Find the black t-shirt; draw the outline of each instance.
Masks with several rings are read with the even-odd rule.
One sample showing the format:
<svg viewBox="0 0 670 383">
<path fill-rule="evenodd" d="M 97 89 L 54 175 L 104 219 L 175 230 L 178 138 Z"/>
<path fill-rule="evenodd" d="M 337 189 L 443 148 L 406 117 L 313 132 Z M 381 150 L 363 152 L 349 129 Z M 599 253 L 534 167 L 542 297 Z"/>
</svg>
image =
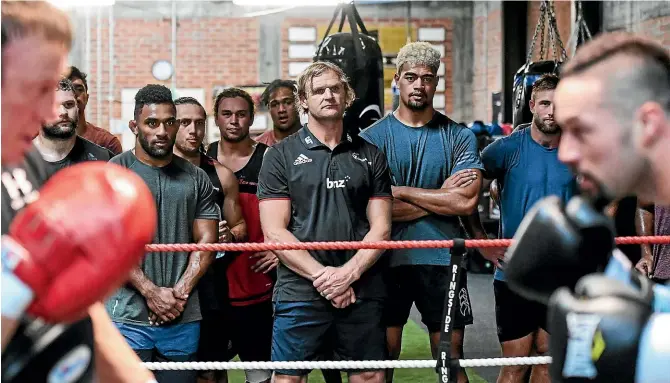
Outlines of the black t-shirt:
<svg viewBox="0 0 670 383">
<path fill-rule="evenodd" d="M 390 173 L 386 158 L 376 147 L 360 138 L 345 134 L 340 144 L 332 150 L 323 144 L 304 126 L 300 131 L 268 149 L 265 155 L 258 182 L 258 196 L 259 200 L 283 198 L 291 201 L 291 217 L 288 229 L 299 241 L 361 241 L 370 229 L 366 211 L 370 198 L 392 198 Z M 274 296 L 275 301 L 303 301 L 321 299 L 310 281 L 302 277 L 280 264 Z M 365 273 L 353 286 L 357 297 L 364 298 L 383 298 L 385 291 L 378 263 Z M 324 266 L 341 266 L 353 257 L 356 251 L 329 250 L 325 251 L 309 251 L 312 256 Z"/>
<path fill-rule="evenodd" d="M 25 316 L 2 356 L 2 382 L 33 382 L 62 381 L 81 383 L 92 381 L 94 372 L 93 359 L 93 331 L 90 317 L 69 326 L 57 325 L 47 325 L 38 320 Z M 37 150 L 32 150 L 26 157 L 22 165 L 14 167 L 2 167 L 2 235 L 7 234 L 12 221 L 21 209 L 39 198 L 39 190 L 46 181 L 47 173 L 44 168 L 44 161 Z M 64 378 L 71 377 L 73 380 L 49 380 L 57 377 Z"/>
<path fill-rule="evenodd" d="M 86 161 L 109 161 L 114 155 L 111 151 L 77 135 L 74 147 L 72 149 L 62 160 L 54 162 L 43 160 L 45 165 L 46 170 L 49 177 L 51 176 L 61 169 Z"/>
</svg>

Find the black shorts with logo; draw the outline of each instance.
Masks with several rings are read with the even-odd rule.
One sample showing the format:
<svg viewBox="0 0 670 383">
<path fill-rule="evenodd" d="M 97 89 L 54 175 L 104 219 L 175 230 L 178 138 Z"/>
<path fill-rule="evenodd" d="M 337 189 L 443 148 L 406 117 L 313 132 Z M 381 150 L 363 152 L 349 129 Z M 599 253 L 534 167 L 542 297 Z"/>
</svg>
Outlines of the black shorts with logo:
<svg viewBox="0 0 670 383">
<path fill-rule="evenodd" d="M 501 343 L 522 338 L 537 331 L 540 328 L 546 330 L 547 307 L 540 303 L 525 299 L 511 290 L 506 282 L 498 280 L 494 280 L 494 289 L 497 331 L 499 340 Z"/>
<path fill-rule="evenodd" d="M 402 265 L 388 268 L 385 273 L 385 280 L 388 290 L 388 297 L 384 309 L 384 322 L 387 327 L 397 327 L 404 326 L 407 322 L 413 302 L 422 316 L 422 321 L 431 333 L 440 331 L 441 327 L 444 304 L 449 284 L 448 266 L 428 265 Z M 458 309 L 455 316 L 454 329 L 461 329 L 473 323 L 473 317 L 467 285 L 467 272 L 461 272 L 461 287 L 457 295 Z"/>
</svg>

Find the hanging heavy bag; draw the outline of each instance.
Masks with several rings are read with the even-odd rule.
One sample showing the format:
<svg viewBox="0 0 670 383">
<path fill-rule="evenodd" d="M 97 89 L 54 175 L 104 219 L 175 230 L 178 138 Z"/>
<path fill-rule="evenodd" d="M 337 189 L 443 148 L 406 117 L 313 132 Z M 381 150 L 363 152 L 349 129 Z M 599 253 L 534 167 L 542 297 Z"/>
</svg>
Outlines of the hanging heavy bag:
<svg viewBox="0 0 670 383">
<path fill-rule="evenodd" d="M 353 4 L 342 4 L 336 9 L 335 14 L 325 34 L 326 38 L 320 43 L 313 61 L 326 61 L 334 63 L 343 70 L 356 94 L 356 98 L 352 105 L 346 110 L 344 118 L 344 126 L 350 134 L 357 135 L 362 130 L 381 118 L 383 109 L 384 93 L 383 70 L 383 58 L 381 48 L 375 39 L 369 35 Z M 342 19 L 340 23 L 339 32 L 329 35 L 330 30 L 340 11 L 342 14 Z M 351 33 L 341 32 L 344 22 L 348 17 Z"/>
<path fill-rule="evenodd" d="M 562 63 L 567 59 L 567 55 L 563 46 L 557 27 L 553 5 L 550 1 L 546 0 L 541 2 L 540 11 L 540 15 L 527 56 L 526 62 L 516 73 L 514 77 L 513 92 L 513 126 L 515 130 L 519 125 L 532 122 L 532 114 L 530 110 L 529 103 L 534 82 L 542 75 L 552 73 L 557 74 Z M 553 60 L 545 60 L 545 19 L 548 20 L 549 27 L 548 28 L 549 34 L 546 45 L 552 44 Z M 535 62 L 531 61 L 538 35 L 540 32 L 540 61 Z M 557 44 L 561 52 L 557 52 Z"/>
</svg>

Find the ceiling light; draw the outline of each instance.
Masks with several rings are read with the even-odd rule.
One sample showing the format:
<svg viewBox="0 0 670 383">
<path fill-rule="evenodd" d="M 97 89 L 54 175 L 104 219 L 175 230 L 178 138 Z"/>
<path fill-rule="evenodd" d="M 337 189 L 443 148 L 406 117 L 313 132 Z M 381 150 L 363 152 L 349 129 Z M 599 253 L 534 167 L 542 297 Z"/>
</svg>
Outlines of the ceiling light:
<svg viewBox="0 0 670 383">
<path fill-rule="evenodd" d="M 291 7 L 304 6 L 335 6 L 341 3 L 350 3 L 352 0 L 317 0 L 319 1 L 311 0 L 233 0 L 233 3 L 238 6 L 242 6 L 249 7 L 253 6 L 260 7 L 271 7 L 273 6 L 278 7 L 293 6 Z"/>
<path fill-rule="evenodd" d="M 111 6 L 115 4 L 115 0 L 48 0 L 48 2 L 57 7 L 64 10 L 79 7 L 96 7 Z"/>
</svg>

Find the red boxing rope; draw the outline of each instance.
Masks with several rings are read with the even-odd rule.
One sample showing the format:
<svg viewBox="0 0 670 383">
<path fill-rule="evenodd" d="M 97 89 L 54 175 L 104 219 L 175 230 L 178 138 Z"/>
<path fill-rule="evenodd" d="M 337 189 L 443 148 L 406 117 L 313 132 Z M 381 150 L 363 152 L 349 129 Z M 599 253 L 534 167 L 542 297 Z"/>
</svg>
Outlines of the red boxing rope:
<svg viewBox="0 0 670 383">
<path fill-rule="evenodd" d="M 415 248 L 450 248 L 454 246 L 452 240 L 424 240 L 422 241 L 376 241 L 372 242 L 352 241 L 312 242 L 278 243 L 230 243 L 208 244 L 151 244 L 146 246 L 146 252 L 180 252 L 203 251 L 251 251 L 255 252 L 273 250 L 347 250 L 370 249 L 392 249 Z M 615 238 L 617 245 L 645 244 L 670 244 L 670 236 L 632 236 L 630 237 L 619 237 Z M 488 239 L 484 240 L 465 240 L 465 247 L 470 248 L 501 247 L 509 247 L 512 243 L 512 239 Z"/>
</svg>

